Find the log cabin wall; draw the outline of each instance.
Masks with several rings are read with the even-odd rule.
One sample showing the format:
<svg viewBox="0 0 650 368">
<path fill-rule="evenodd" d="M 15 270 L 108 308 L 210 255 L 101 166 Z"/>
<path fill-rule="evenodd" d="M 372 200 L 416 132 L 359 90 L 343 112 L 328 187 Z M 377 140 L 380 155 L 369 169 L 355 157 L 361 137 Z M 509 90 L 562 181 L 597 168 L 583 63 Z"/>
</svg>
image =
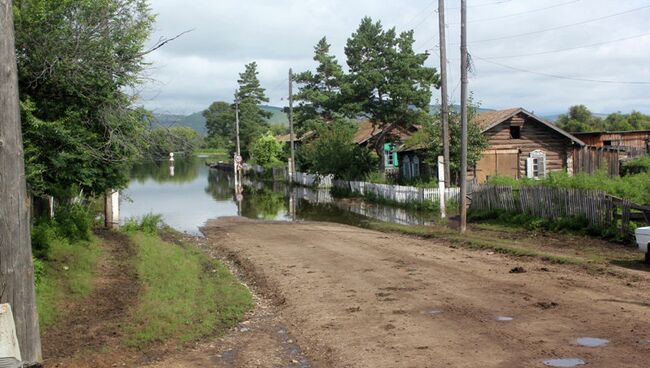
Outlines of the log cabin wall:
<svg viewBox="0 0 650 368">
<path fill-rule="evenodd" d="M 556 171 L 566 169 L 567 165 L 567 153 L 572 149 L 572 141 L 568 138 L 556 131 L 541 123 L 536 119 L 529 116 L 523 113 L 519 113 L 511 118 L 484 132 L 489 138 L 489 144 L 488 151 L 501 151 L 512 152 L 512 150 L 519 150 L 518 174 L 518 178 L 526 177 L 526 160 L 534 150 L 542 150 L 546 155 L 546 168 L 547 172 Z M 519 127 L 519 138 L 513 138 L 511 131 L 511 126 Z M 478 175 L 479 182 L 482 178 Z"/>
</svg>

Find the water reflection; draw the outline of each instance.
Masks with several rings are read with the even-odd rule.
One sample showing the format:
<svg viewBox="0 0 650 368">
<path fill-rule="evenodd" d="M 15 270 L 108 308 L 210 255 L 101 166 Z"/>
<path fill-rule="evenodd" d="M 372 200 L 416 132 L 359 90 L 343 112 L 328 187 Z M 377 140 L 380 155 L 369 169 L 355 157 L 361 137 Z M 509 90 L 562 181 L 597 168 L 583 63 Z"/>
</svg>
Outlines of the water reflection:
<svg viewBox="0 0 650 368">
<path fill-rule="evenodd" d="M 232 174 L 216 170 L 212 170 L 205 166 L 205 158 L 191 157 L 174 161 L 174 176 L 170 175 L 170 163 L 166 161 L 139 165 L 133 169 L 130 185 L 124 193 L 131 201 L 123 200 L 121 212 L 122 220 L 132 217 L 139 217 L 149 213 L 157 213 L 162 215 L 166 223 L 179 230 L 194 234 L 199 234 L 199 229 L 207 220 L 223 216 L 242 216 L 255 219 L 289 221 L 325 221 L 341 223 L 357 226 L 363 226 L 369 218 L 403 224 L 429 225 L 435 221 L 434 217 L 430 214 L 383 205 L 372 204 L 359 200 L 333 198 L 327 190 L 317 190 L 301 187 L 291 187 L 281 182 L 255 182 L 245 179 L 243 195 L 238 200 L 234 193 L 234 179 Z"/>
</svg>

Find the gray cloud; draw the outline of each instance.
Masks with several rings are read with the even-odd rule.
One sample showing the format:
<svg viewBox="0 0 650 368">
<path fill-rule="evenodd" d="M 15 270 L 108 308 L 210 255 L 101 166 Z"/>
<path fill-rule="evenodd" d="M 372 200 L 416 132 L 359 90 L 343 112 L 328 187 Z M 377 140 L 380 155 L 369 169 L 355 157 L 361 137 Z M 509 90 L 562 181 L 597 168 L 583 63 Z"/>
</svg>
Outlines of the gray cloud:
<svg viewBox="0 0 650 368">
<path fill-rule="evenodd" d="M 312 68 L 313 45 L 323 36 L 327 36 L 339 60 L 344 63 L 343 47 L 363 16 L 368 15 L 399 31 L 415 28 L 416 46 L 420 51 L 432 49 L 428 65 L 439 66 L 436 1 L 426 0 L 395 1 L 371 0 L 294 0 L 267 1 L 197 0 L 183 2 L 176 0 L 152 0 L 152 8 L 159 16 L 151 43 L 160 37 L 169 37 L 189 29 L 193 31 L 150 55 L 149 60 L 153 65 L 147 76 L 155 81 L 142 86 L 141 101 L 146 107 L 163 112 L 188 113 L 202 110 L 215 100 L 231 100 L 239 73 L 247 62 L 257 61 L 260 68 L 260 79 L 274 105 L 286 105 L 288 67 L 300 71 Z M 584 103 L 596 112 L 629 111 L 634 109 L 650 113 L 650 85 L 630 85 L 594 83 L 552 78 L 508 69 L 479 59 L 497 56 L 518 55 L 573 47 L 618 39 L 649 32 L 650 8 L 557 30 L 485 42 L 477 41 L 512 36 L 577 23 L 648 5 L 647 1 L 637 0 L 616 1 L 600 0 L 547 0 L 539 1 L 517 0 L 469 0 L 469 49 L 474 58 L 474 70 L 470 79 L 470 88 L 484 107 L 497 108 L 521 106 L 541 114 L 564 112 L 571 104 Z M 490 60 L 519 69 L 568 77 L 618 81 L 650 81 L 650 35 L 643 37 L 591 47 L 541 55 Z M 459 71 L 458 62 L 459 18 L 459 0 L 447 0 L 449 86 L 454 102 L 459 100 Z"/>
</svg>

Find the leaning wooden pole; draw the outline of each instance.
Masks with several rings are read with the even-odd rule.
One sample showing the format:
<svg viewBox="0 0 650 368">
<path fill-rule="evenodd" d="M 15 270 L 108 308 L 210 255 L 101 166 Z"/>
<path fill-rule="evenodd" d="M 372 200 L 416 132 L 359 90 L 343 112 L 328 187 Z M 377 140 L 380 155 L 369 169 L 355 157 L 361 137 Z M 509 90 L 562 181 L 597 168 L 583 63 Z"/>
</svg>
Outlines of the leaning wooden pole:
<svg viewBox="0 0 650 368">
<path fill-rule="evenodd" d="M 468 126 L 468 110 L 467 106 L 468 98 L 468 64 L 467 41 L 467 29 L 466 0 L 461 0 L 461 48 L 460 52 L 461 62 L 461 145 L 460 180 L 460 233 L 464 234 L 466 230 L 467 220 L 467 166 Z"/>
<path fill-rule="evenodd" d="M 36 311 L 30 230 L 29 199 L 26 188 L 18 90 L 12 6 L 12 0 L 0 0 L 0 303 L 10 303 L 13 310 L 17 336 L 23 361 L 28 362 L 38 362 L 42 360 L 38 318 Z"/>
</svg>

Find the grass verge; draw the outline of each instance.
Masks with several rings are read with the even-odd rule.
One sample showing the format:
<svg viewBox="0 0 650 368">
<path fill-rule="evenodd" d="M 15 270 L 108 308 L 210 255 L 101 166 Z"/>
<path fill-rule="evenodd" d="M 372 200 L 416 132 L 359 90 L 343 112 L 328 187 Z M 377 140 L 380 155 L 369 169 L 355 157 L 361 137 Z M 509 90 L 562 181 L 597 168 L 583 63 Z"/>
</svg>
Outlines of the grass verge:
<svg viewBox="0 0 650 368">
<path fill-rule="evenodd" d="M 45 329 L 51 326 L 66 313 L 63 300 L 80 299 L 88 296 L 92 289 L 95 276 L 96 265 L 102 253 L 102 249 L 99 238 L 91 236 L 89 241 L 77 241 L 73 243 L 61 238 L 53 238 L 50 242 L 48 259 L 44 261 L 35 260 L 37 272 L 36 301 L 40 324 Z"/>
<path fill-rule="evenodd" d="M 172 341 L 183 344 L 213 334 L 222 332 L 234 325 L 253 307 L 252 297 L 248 289 L 240 283 L 221 262 L 213 261 L 188 244 L 182 245 L 165 242 L 156 234 L 149 232 L 138 232 L 128 231 L 128 235 L 133 242 L 137 252 L 134 262 L 134 268 L 143 287 L 143 291 L 136 307 L 130 311 L 130 324 L 126 326 L 129 346 L 140 348 L 155 342 Z"/>
</svg>

